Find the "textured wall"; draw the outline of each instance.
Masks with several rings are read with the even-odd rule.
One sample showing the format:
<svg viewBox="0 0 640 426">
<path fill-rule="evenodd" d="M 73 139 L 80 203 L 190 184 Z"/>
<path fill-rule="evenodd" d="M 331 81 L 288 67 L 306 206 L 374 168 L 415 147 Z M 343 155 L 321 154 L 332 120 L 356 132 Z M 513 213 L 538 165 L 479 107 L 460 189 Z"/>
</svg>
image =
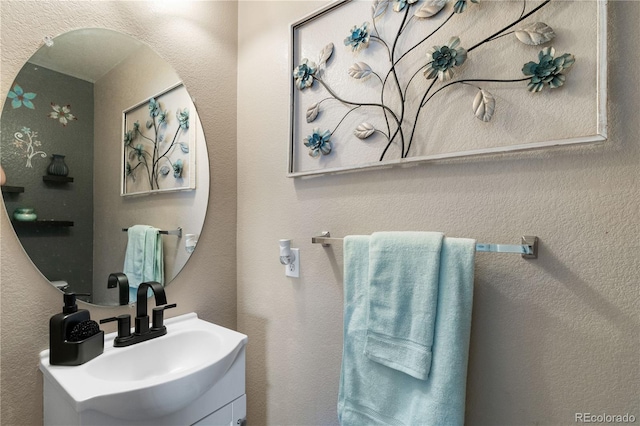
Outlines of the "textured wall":
<svg viewBox="0 0 640 426">
<path fill-rule="evenodd" d="M 2 131 L 2 165 L 8 177 L 8 185 L 25 186 L 25 193 L 3 196 L 9 215 L 18 207 L 34 207 L 39 220 L 48 219 L 73 221 L 75 226 L 58 228 L 17 225 L 23 247 L 49 281 L 64 280 L 70 284 L 70 289 L 78 293 L 92 293 L 93 233 L 93 133 L 94 125 L 93 102 L 93 83 L 72 77 L 29 63 L 24 66 L 15 80 L 27 92 L 37 93 L 33 102 L 35 109 L 29 109 L 24 106 L 13 109 L 8 98 L 5 102 L 1 121 Z M 36 133 L 41 145 L 34 149 L 46 152 L 45 159 L 38 155 L 31 159 L 32 168 L 26 167 L 25 149 L 14 147 L 14 134 L 25 127 Z M 50 163 L 52 154 L 62 154 L 69 169 L 69 176 L 74 178 L 74 183 L 55 183 L 42 181 Z M 76 119 L 63 126 L 60 122 L 49 117 L 52 103 L 63 106 L 69 105 Z M 23 139 L 28 142 L 26 134 Z"/>
<path fill-rule="evenodd" d="M 236 209 L 236 106 L 237 4 L 233 2 L 148 2 L 106 1 L 94 2 L 40 1 L 36 2 L 2 1 L 0 97 L 5 97 L 13 80 L 25 62 L 41 44 L 43 36 L 54 35 L 80 27 L 102 27 L 124 32 L 145 42 L 172 65 L 194 97 L 207 139 L 211 173 L 210 200 L 205 224 L 198 246 L 186 267 L 167 290 L 168 301 L 178 303 L 178 308 L 166 313 L 171 316 L 194 311 L 204 318 L 234 329 L 236 323 L 235 249 Z M 36 425 L 42 423 L 42 377 L 37 368 L 39 352 L 48 347 L 48 323 L 50 316 L 61 311 L 62 296 L 34 269 L 17 240 L 5 213 L 0 213 L 1 281 L 0 347 L 1 351 L 1 421 L 3 425 Z M 90 306 L 93 319 L 131 312 L 129 308 L 101 308 Z M 106 331 L 115 331 L 113 326 Z"/>
<path fill-rule="evenodd" d="M 385 230 L 440 230 L 451 236 L 470 237 L 486 242 L 516 243 L 523 233 L 541 237 L 540 259 L 525 262 L 519 256 L 482 253 L 477 255 L 466 417 L 468 425 L 574 425 L 574 412 L 631 413 L 640 418 L 640 403 L 638 262 L 640 148 L 638 142 L 640 127 L 636 109 L 640 102 L 639 41 L 640 2 L 610 1 L 609 36 L 610 62 L 610 137 L 607 144 L 492 157 L 303 179 L 286 179 L 289 99 L 288 25 L 325 2 L 239 2 L 238 120 L 238 327 L 250 336 L 247 364 L 248 414 L 253 424 L 302 425 L 334 424 L 342 344 L 342 247 L 326 248 L 310 244 L 311 236 L 327 229 L 337 236 Z M 292 238 L 294 247 L 300 247 L 301 278 L 288 279 L 277 259 L 277 239 Z"/>
</svg>

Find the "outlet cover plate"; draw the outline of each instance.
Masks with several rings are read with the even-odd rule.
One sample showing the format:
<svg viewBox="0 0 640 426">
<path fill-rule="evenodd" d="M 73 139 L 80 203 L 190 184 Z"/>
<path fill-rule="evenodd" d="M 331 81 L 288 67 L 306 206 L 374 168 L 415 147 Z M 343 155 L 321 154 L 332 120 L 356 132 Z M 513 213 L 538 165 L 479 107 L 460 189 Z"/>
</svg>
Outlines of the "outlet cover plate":
<svg viewBox="0 0 640 426">
<path fill-rule="evenodd" d="M 299 252 L 299 248 L 292 248 L 291 251 L 295 256 L 295 258 L 294 262 L 288 265 L 285 265 L 285 275 L 289 277 L 299 278 L 300 257 Z"/>
</svg>

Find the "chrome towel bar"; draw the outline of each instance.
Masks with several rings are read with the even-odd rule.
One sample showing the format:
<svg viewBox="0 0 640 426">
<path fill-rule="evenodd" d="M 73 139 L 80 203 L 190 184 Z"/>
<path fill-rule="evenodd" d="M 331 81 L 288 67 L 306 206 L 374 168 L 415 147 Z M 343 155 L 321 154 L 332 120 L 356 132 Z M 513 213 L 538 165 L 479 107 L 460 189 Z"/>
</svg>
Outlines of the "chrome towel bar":
<svg viewBox="0 0 640 426">
<path fill-rule="evenodd" d="M 521 236 L 521 244 L 514 245 L 512 244 L 476 243 L 476 252 L 510 253 L 521 254 L 524 259 L 536 259 L 538 251 L 538 236 Z M 323 247 L 328 247 L 334 244 L 342 244 L 343 238 L 331 237 L 329 230 L 321 233 L 321 235 L 312 237 L 312 244 L 322 244 Z"/>
</svg>

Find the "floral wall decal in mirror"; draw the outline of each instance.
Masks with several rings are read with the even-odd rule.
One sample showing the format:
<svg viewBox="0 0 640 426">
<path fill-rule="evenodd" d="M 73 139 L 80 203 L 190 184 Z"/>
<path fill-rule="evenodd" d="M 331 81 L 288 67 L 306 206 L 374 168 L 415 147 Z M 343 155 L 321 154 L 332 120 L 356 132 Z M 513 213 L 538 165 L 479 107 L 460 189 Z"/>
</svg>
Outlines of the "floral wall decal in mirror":
<svg viewBox="0 0 640 426">
<path fill-rule="evenodd" d="M 496 2 L 429 0 L 376 0 L 372 2 L 338 1 L 291 25 L 292 48 L 291 133 L 288 176 L 298 176 L 438 159 L 530 149 L 548 146 L 606 140 L 606 1 L 511 0 Z"/>
<path fill-rule="evenodd" d="M 26 158 L 26 163 L 25 167 L 33 169 L 32 158 L 39 155 L 43 158 L 47 158 L 47 154 L 43 151 L 37 149 L 43 144 L 39 139 L 38 132 L 34 131 L 24 126 L 20 131 L 14 133 L 14 137 L 13 146 L 19 151 L 23 153 Z"/>
<path fill-rule="evenodd" d="M 123 196 L 151 192 L 195 189 L 195 132 L 191 127 L 195 110 L 184 86 L 179 84 L 135 106 L 124 112 Z"/>
<path fill-rule="evenodd" d="M 72 114 L 70 108 L 72 107 L 69 105 L 65 105 L 61 106 L 52 102 L 51 105 L 53 111 L 48 114 L 48 117 L 55 120 L 58 120 L 60 124 L 64 127 L 71 121 L 78 119 Z"/>
<path fill-rule="evenodd" d="M 20 107 L 24 105 L 27 108 L 32 109 L 36 109 L 32 101 L 37 95 L 31 92 L 25 92 L 19 84 L 15 84 L 12 90 L 9 91 L 7 96 L 11 101 L 12 108 L 15 109 Z"/>
</svg>

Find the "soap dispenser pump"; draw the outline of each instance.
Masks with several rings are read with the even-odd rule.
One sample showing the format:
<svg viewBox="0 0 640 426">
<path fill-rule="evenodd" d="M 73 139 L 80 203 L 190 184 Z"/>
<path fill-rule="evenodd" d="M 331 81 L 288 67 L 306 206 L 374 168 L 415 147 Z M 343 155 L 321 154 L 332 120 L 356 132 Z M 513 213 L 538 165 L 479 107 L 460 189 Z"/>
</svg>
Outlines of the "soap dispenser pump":
<svg viewBox="0 0 640 426">
<path fill-rule="evenodd" d="M 50 365 L 80 365 L 103 353 L 104 346 L 104 332 L 99 330 L 98 324 L 91 320 L 89 311 L 85 309 L 78 309 L 75 293 L 70 292 L 63 295 L 64 304 L 62 312 L 51 317 L 50 322 Z"/>
</svg>

